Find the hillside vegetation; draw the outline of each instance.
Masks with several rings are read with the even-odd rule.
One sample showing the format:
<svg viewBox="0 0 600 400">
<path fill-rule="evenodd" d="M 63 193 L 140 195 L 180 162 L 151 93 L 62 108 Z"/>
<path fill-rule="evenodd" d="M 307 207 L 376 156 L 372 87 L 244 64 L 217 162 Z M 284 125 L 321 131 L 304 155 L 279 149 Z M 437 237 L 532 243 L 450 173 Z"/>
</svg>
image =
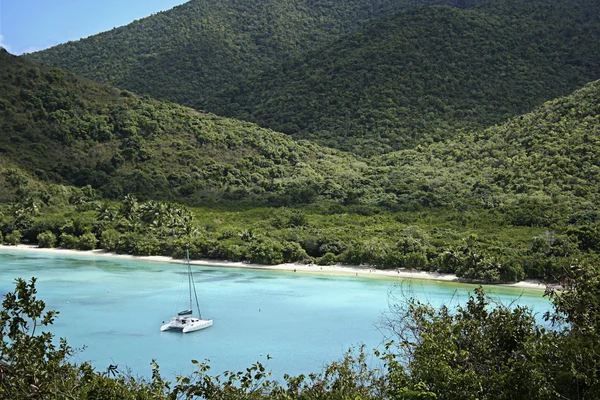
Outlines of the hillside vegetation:
<svg viewBox="0 0 600 400">
<path fill-rule="evenodd" d="M 453 140 L 386 154 L 366 160 L 307 142 L 295 142 L 288 136 L 245 123 L 200 112 L 170 103 L 141 98 L 129 92 L 83 80 L 61 70 L 42 67 L 2 52 L 1 106 L 3 135 L 1 141 L 3 171 L 0 192 L 5 203 L 0 229 L 7 243 L 41 241 L 68 248 L 93 248 L 98 246 L 118 252 L 143 255 L 180 255 L 186 246 L 195 258 L 213 258 L 273 264 L 285 261 L 362 264 L 383 268 L 405 268 L 453 272 L 462 277 L 493 282 L 519 280 L 526 276 L 554 280 L 576 259 L 594 260 L 599 249 L 598 187 L 589 183 L 598 181 L 600 146 L 598 141 L 600 82 L 594 82 L 570 95 L 545 104 L 534 111 L 487 130 L 466 132 Z M 192 210 L 163 200 L 195 206 Z"/>
<path fill-rule="evenodd" d="M 377 22 L 313 51 L 308 52 L 239 85 L 226 89 L 196 106 L 220 114 L 251 121 L 292 135 L 296 138 L 311 139 L 323 145 L 365 155 L 413 147 L 421 143 L 430 143 L 454 136 L 457 130 L 484 128 L 529 111 L 543 102 L 569 93 L 590 81 L 600 78 L 600 7 L 597 2 L 553 0 L 549 1 L 499 1 L 469 9 L 445 7 L 419 7 L 384 17 Z"/>
<path fill-rule="evenodd" d="M 143 198 L 166 199 L 194 202 L 226 199 L 271 201 L 275 204 L 310 202 L 315 195 L 315 185 L 332 185 L 342 192 L 345 185 L 356 186 L 365 164 L 352 157 L 308 142 L 297 143 L 287 136 L 247 123 L 219 117 L 174 104 L 140 97 L 130 92 L 84 80 L 58 69 L 45 68 L 3 52 L 0 56 L 0 110 L 3 134 L 0 138 L 2 154 L 18 166 L 44 180 L 81 186 L 89 185 L 106 198 L 120 198 L 131 192 Z"/>
<path fill-rule="evenodd" d="M 170 10 L 99 35 L 20 58 L 0 50 L 0 243 L 84 250 L 101 249 L 124 254 L 219 259 L 264 264 L 291 262 L 324 265 L 339 263 L 386 269 L 410 269 L 454 274 L 467 281 L 498 283 L 533 278 L 559 284 L 561 291 L 547 290 L 554 309 L 542 317 L 516 305 L 498 305 L 479 288 L 460 306 L 435 308 L 412 299 L 391 298 L 385 329 L 393 341 L 374 353 L 383 365 L 371 370 L 364 347 L 319 372 L 270 382 L 268 371 L 258 362 L 245 370 L 211 377 L 209 364 L 192 360 L 199 369 L 191 376 L 165 382 L 156 363 L 149 381 L 130 376 L 111 364 L 104 373 L 70 360 L 74 350 L 45 330 L 57 317 L 36 296 L 35 280 L 16 279 L 16 288 L 4 296 L 0 310 L 0 398 L 239 399 L 594 399 L 600 397 L 598 358 L 600 350 L 600 211 L 600 3 L 595 0 L 368 0 L 229 0 L 194 0 Z M 191 108 L 151 98 L 146 94 L 195 106 Z"/>
<path fill-rule="evenodd" d="M 26 57 L 46 64 L 65 68 L 83 76 L 136 92 L 174 101 L 218 114 L 248 121 L 289 134 L 298 139 L 311 139 L 322 145 L 364 155 L 377 154 L 442 140 L 454 136 L 457 130 L 484 128 L 521 114 L 544 102 L 567 94 L 600 76 L 600 5 L 592 0 L 419 1 L 311 1 L 277 2 L 264 0 L 253 2 L 239 0 L 226 3 L 195 0 L 173 9 L 86 39 L 58 46 Z"/>
<path fill-rule="evenodd" d="M 347 0 L 343 1 L 327 0 L 231 0 L 226 2 L 211 0 L 192 0 L 180 6 L 85 39 L 60 45 L 44 51 L 28 55 L 28 58 L 47 65 L 61 67 L 88 78 L 154 97 L 189 105 L 196 104 L 224 87 L 238 85 L 249 76 L 263 71 L 294 54 L 299 54 L 351 31 L 390 12 L 417 4 L 473 4 L 478 0 Z"/>
<path fill-rule="evenodd" d="M 395 152 L 372 158 L 371 163 L 378 166 L 377 173 L 385 177 L 383 186 L 392 197 L 390 203 L 397 206 L 414 200 L 419 192 L 423 199 L 422 205 L 446 206 L 451 204 L 459 208 L 478 205 L 490 210 L 501 208 L 515 202 L 530 202 L 540 205 L 545 203 L 546 211 L 534 212 L 536 221 L 511 221 L 515 224 L 542 225 L 548 226 L 567 216 L 566 210 L 585 208 L 595 209 L 600 201 L 600 188 L 592 182 L 600 180 L 600 139 L 597 133 L 600 126 L 600 81 L 595 81 L 570 95 L 546 103 L 527 114 L 514 118 L 503 124 L 483 130 L 466 133 L 453 140 L 409 150 Z"/>
</svg>

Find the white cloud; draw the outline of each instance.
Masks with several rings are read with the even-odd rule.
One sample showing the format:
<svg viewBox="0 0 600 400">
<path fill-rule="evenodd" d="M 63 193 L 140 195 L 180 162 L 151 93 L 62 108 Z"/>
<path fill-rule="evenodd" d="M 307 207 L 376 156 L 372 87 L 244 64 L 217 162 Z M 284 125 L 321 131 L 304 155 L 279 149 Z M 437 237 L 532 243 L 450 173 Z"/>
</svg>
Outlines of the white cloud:
<svg viewBox="0 0 600 400">
<path fill-rule="evenodd" d="M 45 49 L 41 47 L 37 47 L 33 46 L 35 47 L 28 47 L 22 50 L 20 54 L 21 55 L 35 52 Z"/>
<path fill-rule="evenodd" d="M 4 38 L 2 34 L 0 34 L 0 47 L 4 48 L 5 49 L 10 52 L 10 46 L 9 46 L 5 43 L 4 42 Z"/>
</svg>

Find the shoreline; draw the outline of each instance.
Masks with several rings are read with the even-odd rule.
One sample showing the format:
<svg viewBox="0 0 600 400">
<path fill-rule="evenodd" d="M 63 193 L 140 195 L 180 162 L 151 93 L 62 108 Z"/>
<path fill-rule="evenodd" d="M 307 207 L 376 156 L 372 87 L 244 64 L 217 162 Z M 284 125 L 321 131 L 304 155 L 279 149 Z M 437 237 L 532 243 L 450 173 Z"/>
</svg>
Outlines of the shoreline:
<svg viewBox="0 0 600 400">
<path fill-rule="evenodd" d="M 198 259 L 200 260 L 190 260 L 191 265 L 224 267 L 229 268 L 243 268 L 248 269 L 282 271 L 300 273 L 321 274 L 335 276 L 355 276 L 365 278 L 402 279 L 414 279 L 461 283 L 480 283 L 459 278 L 455 275 L 432 272 L 398 269 L 383 270 L 367 267 L 352 265 L 342 265 L 322 266 L 314 264 L 303 264 L 289 263 L 274 265 L 255 264 L 222 260 Z M 51 253 L 56 254 L 89 255 L 117 258 L 164 262 L 181 264 L 185 260 L 162 256 L 137 256 L 114 253 L 101 249 L 87 251 L 57 248 L 40 248 L 34 245 L 21 245 L 16 246 L 6 245 L 0 245 L 0 250 L 10 250 Z M 495 286 L 529 289 L 546 290 L 546 285 L 541 282 L 533 280 L 526 280 L 520 282 L 505 284 L 485 284 Z"/>
</svg>

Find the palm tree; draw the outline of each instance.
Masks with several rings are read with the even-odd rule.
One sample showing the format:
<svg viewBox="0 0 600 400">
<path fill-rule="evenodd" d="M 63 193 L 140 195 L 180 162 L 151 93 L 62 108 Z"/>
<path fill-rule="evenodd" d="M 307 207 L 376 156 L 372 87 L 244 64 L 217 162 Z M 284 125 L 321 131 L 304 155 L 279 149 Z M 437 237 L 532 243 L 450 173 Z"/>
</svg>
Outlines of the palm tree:
<svg viewBox="0 0 600 400">
<path fill-rule="evenodd" d="M 130 221 L 138 217 L 139 205 L 137 198 L 131 194 L 127 194 L 124 199 L 121 208 L 121 215 L 126 219 Z"/>
</svg>

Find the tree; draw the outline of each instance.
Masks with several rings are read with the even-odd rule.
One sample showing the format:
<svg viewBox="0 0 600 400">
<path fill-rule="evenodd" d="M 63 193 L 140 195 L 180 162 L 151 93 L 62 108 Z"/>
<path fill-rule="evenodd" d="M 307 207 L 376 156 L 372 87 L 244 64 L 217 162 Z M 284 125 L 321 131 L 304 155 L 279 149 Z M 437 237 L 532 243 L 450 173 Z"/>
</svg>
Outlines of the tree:
<svg viewBox="0 0 600 400">
<path fill-rule="evenodd" d="M 406 387 L 435 393 L 439 399 L 506 399 L 525 398 L 532 399 L 549 398 L 553 396 L 552 386 L 544 371 L 544 338 L 548 337 L 545 328 L 537 324 L 530 310 L 520 306 L 514 307 L 496 304 L 491 308 L 491 299 L 479 286 L 464 305 L 458 305 L 455 312 L 445 305 L 438 309 L 413 299 L 397 304 L 393 309 L 395 318 L 389 322 L 389 326 L 396 335 L 397 345 L 396 352 L 391 358 L 395 369 L 390 377 L 405 376 L 405 379 L 393 379 L 389 382 L 402 387 L 392 387 L 393 392 L 401 392 Z"/>
<path fill-rule="evenodd" d="M 562 290 L 551 289 L 548 293 L 554 304 L 555 312 L 546 314 L 547 319 L 552 322 L 556 329 L 554 335 L 557 353 L 554 358 L 554 363 L 547 365 L 555 377 L 557 389 L 564 396 L 581 399 L 595 399 L 600 398 L 600 274 L 597 268 L 587 265 L 577 265 L 566 271 L 561 280 Z"/>
<path fill-rule="evenodd" d="M 21 231 L 17 230 L 13 230 L 13 231 L 7 234 L 4 238 L 5 243 L 9 245 L 17 245 L 19 244 L 22 237 Z"/>
<path fill-rule="evenodd" d="M 37 236 L 37 238 L 39 243 L 39 247 L 44 248 L 51 248 L 55 246 L 57 240 L 56 236 L 53 232 L 49 231 L 45 231 L 41 233 Z"/>
<path fill-rule="evenodd" d="M 45 311 L 45 302 L 36 298 L 35 277 L 28 283 L 21 279 L 16 279 L 16 288 L 14 292 L 6 294 L 0 313 L 0 329 L 2 334 L 0 342 L 0 398 L 54 398 L 63 393 L 69 393 L 73 388 L 73 376 L 78 372 L 66 363 L 66 358 L 72 354 L 72 349 L 67 345 L 65 340 L 61 339 L 58 346 L 53 345 L 53 335 L 47 332 L 35 332 L 39 327 L 51 325 L 59 312 L 53 311 Z"/>
</svg>

